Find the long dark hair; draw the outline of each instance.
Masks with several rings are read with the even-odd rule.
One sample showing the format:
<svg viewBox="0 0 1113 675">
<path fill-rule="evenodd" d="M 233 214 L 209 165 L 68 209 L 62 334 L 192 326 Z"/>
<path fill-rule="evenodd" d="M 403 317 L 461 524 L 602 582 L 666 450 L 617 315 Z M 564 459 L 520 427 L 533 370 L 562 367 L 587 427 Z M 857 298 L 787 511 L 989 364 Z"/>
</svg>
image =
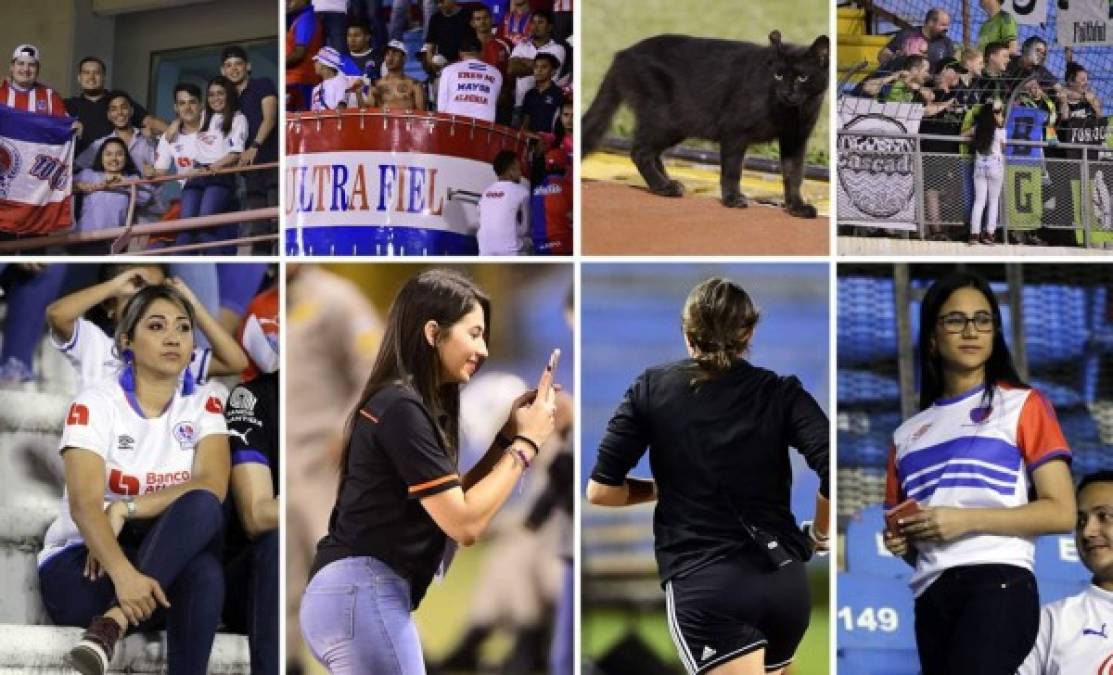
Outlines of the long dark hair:
<svg viewBox="0 0 1113 675">
<path fill-rule="evenodd" d="M 735 360 L 741 357 L 747 350 L 760 314 L 749 296 L 741 286 L 729 280 L 716 277 L 707 280 L 694 287 L 687 297 L 682 314 L 682 328 L 688 343 L 694 348 L 697 373 L 691 382 L 694 386 L 728 371 Z"/>
<path fill-rule="evenodd" d="M 123 149 L 125 160 L 124 166 L 121 172 L 122 175 L 133 175 L 138 176 L 140 173 L 130 153 L 126 143 L 121 139 L 117 137 L 108 137 L 102 144 L 98 150 L 92 166 L 93 171 L 104 172 L 103 156 L 107 146 L 111 144 L 118 144 Z"/>
<path fill-rule="evenodd" d="M 340 460 L 341 487 L 347 474 L 352 430 L 361 409 L 377 391 L 395 382 L 415 391 L 430 412 L 442 441 L 453 457 L 458 456 L 459 440 L 459 384 L 442 382 L 440 360 L 434 344 L 429 346 L 424 333 L 424 324 L 433 319 L 440 327 L 439 340 L 448 336 L 449 328 L 478 306 L 484 311 L 484 335 L 490 335 L 490 300 L 469 278 L 454 271 L 443 269 L 433 269 L 421 273 L 406 282 L 396 296 L 388 313 L 384 335 L 371 373 L 359 399 L 348 418 L 345 444 Z"/>
<path fill-rule="evenodd" d="M 205 99 L 206 118 L 203 130 L 207 131 L 211 124 L 213 117 L 216 113 L 211 107 L 208 100 L 208 90 L 214 85 L 218 85 L 224 89 L 226 97 L 226 102 L 222 117 L 221 132 L 225 136 L 231 133 L 235 115 L 240 110 L 240 106 L 238 89 L 229 79 L 222 75 L 218 75 L 210 80 L 205 91 Z"/>
<path fill-rule="evenodd" d="M 1001 104 L 997 102 L 990 102 L 983 105 L 977 114 L 974 138 L 974 145 L 977 152 L 983 155 L 989 155 L 993 141 L 995 132 L 999 128 L 994 113 L 994 106 Z"/>
<path fill-rule="evenodd" d="M 921 306 L 919 342 L 920 380 L 920 410 L 927 409 L 943 396 L 943 375 L 942 360 L 934 343 L 935 330 L 938 323 L 940 309 L 955 291 L 962 288 L 972 288 L 983 294 L 991 308 L 995 327 L 991 354 L 985 365 L 985 392 L 983 396 L 983 404 L 989 406 L 992 402 L 994 384 L 1002 383 L 1023 388 L 1028 387 L 1017 372 L 1002 330 L 1002 315 L 994 293 L 987 282 L 977 274 L 965 271 L 954 271 L 937 280 L 929 287 Z"/>
</svg>

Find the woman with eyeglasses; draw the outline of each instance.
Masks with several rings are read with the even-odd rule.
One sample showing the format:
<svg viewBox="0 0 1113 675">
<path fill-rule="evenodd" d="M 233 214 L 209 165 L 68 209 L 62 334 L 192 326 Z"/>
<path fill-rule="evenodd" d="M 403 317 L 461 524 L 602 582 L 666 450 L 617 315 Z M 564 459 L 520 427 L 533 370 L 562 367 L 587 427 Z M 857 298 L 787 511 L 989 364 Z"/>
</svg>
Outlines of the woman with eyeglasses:
<svg viewBox="0 0 1113 675">
<path fill-rule="evenodd" d="M 954 272 L 934 282 L 922 302 L 919 343 L 921 411 L 903 423 L 894 434 L 888 462 L 885 544 L 889 551 L 915 567 L 910 582 L 915 598 L 915 632 L 923 675 L 966 673 L 1012 675 L 1030 650 L 1039 626 L 1039 600 L 1033 572 L 1034 537 L 1072 530 L 1076 506 L 1069 469 L 1070 452 L 1049 401 L 1019 377 L 1003 335 L 1001 313 L 993 292 L 984 278 L 967 272 Z"/>
<path fill-rule="evenodd" d="M 1006 140 L 1004 105 L 998 99 L 982 106 L 977 115 L 973 133 L 973 143 L 976 153 L 974 167 L 974 186 L 975 198 L 970 217 L 971 229 L 968 244 L 993 244 L 997 223 L 1002 185 L 1004 178 L 1004 148 Z M 981 230 L 983 213 L 985 217 L 985 231 Z"/>
</svg>

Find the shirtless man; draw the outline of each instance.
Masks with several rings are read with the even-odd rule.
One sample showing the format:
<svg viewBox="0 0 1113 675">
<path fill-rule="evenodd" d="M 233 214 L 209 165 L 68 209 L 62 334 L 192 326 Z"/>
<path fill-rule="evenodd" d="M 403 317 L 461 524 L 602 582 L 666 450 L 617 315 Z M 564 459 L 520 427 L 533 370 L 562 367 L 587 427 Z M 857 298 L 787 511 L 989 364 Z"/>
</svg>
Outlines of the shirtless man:
<svg viewBox="0 0 1113 675">
<path fill-rule="evenodd" d="M 384 110 L 409 111 L 425 109 L 425 95 L 422 85 L 402 73 L 407 56 L 405 45 L 400 40 L 391 40 L 386 47 L 384 54 L 384 63 L 388 73 L 375 82 L 370 91 L 370 105 Z"/>
</svg>

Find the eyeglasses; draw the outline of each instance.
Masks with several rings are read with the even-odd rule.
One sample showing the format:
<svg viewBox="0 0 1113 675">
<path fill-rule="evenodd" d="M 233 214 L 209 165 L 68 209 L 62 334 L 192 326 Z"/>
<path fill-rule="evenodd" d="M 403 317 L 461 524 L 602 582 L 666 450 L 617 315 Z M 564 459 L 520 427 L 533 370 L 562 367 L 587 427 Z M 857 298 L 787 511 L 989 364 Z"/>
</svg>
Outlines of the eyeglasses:
<svg viewBox="0 0 1113 675">
<path fill-rule="evenodd" d="M 995 321 L 993 315 L 988 312 L 977 312 L 972 316 L 968 316 L 960 312 L 952 312 L 939 317 L 938 322 L 947 334 L 959 334 L 965 332 L 966 327 L 969 323 L 973 324 L 976 331 L 980 333 L 991 333 L 995 327 Z"/>
</svg>

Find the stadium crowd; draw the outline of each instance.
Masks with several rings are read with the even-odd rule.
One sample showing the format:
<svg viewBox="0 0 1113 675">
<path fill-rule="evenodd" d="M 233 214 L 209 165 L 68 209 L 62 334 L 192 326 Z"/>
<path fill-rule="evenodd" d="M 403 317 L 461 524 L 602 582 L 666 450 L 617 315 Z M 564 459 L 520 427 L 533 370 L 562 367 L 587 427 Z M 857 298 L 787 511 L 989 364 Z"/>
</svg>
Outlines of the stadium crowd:
<svg viewBox="0 0 1113 675">
<path fill-rule="evenodd" d="M 73 230 L 82 233 L 125 225 L 131 201 L 127 181 L 176 174 L 190 174 L 179 181 L 180 197 L 168 182 L 143 183 L 137 188 L 134 223 L 144 223 L 211 215 L 278 205 L 278 168 L 220 173 L 216 170 L 277 162 L 278 153 L 278 95 L 274 82 L 264 77 L 252 77 L 248 53 L 239 45 L 228 45 L 221 51 L 219 73 L 214 73 L 204 90 L 190 82 L 178 82 L 174 88 L 174 120 L 164 120 L 150 113 L 126 91 L 107 89 L 108 71 L 103 59 L 86 55 L 77 65 L 78 89 L 72 97 L 63 100 L 56 89 L 38 80 L 43 54 L 35 45 L 22 44 L 13 51 L 8 79 L 0 83 L 0 106 L 31 114 L 73 118 Z M 253 222 L 151 237 L 146 246 L 152 248 L 213 242 L 274 231 L 274 222 Z M 110 241 L 68 246 L 66 253 L 101 254 L 110 252 Z M 0 241 L 18 239 L 43 233 L 27 231 L 4 221 L 0 225 Z M 206 248 L 207 253 L 235 254 L 232 247 Z M 256 253 L 272 252 L 274 243 L 256 245 Z"/>
<path fill-rule="evenodd" d="M 56 520 L 44 536 L 33 586 L 25 581 L 20 590 L 33 592 L 54 625 L 88 628 L 66 663 L 84 663 L 81 672 L 104 672 L 128 626 L 103 617 L 135 572 L 155 580 L 176 603 L 193 606 L 192 614 L 161 610 L 127 615 L 142 633 L 168 628 L 170 672 L 205 672 L 215 630 L 248 635 L 252 673 L 279 673 L 278 626 L 278 287 L 275 268 L 262 264 L 199 263 L 98 265 L 0 264 L 2 303 L 0 394 L 9 405 L 8 431 L 32 424 L 30 410 L 46 401 L 66 402 L 44 445 L 21 444 L 8 439 L 0 445 L 0 456 L 19 476 L 26 468 L 37 484 L 24 491 L 11 489 L 6 506 L 35 506 L 26 495 L 51 494 Z M 141 404 L 139 342 L 128 343 L 128 326 L 137 319 L 136 298 L 153 295 L 180 300 L 191 328 L 159 343 L 164 351 L 187 346 L 193 351 L 176 375 L 181 385 L 162 415 L 133 415 L 86 409 L 103 392 L 118 391 Z M 128 558 L 114 567 L 103 557 L 100 575 L 94 572 L 91 515 L 77 508 L 71 463 L 76 448 L 104 456 L 105 476 L 92 472 L 95 496 Z M 200 449 L 210 432 L 223 440 L 224 468 L 219 493 L 228 495 L 223 507 L 211 501 L 216 517 L 183 525 L 180 511 L 205 493 L 201 469 L 181 471 L 174 465 L 192 445 L 178 442 L 188 436 Z M 204 549 L 179 577 L 168 567 L 191 557 L 155 550 L 196 536 Z M 185 431 L 182 406 L 198 392 L 211 420 Z M 109 433 L 105 444 L 88 435 L 75 441 L 75 430 L 107 428 L 110 421 L 125 433 Z M 145 313 L 142 330 L 156 331 L 166 317 Z M 152 512 L 155 492 L 175 502 L 161 513 Z M 175 535 L 146 543 L 148 532 L 170 527 Z M 133 546 L 144 539 L 138 558 Z"/>
<path fill-rule="evenodd" d="M 571 207 L 571 165 L 573 144 L 572 67 L 572 0 L 486 0 L 482 2 L 426 1 L 419 7 L 404 0 L 287 0 L 286 99 L 288 112 L 362 109 L 403 112 L 428 110 L 510 127 L 537 136 L 527 166 L 502 156 L 490 158 L 498 178 L 482 195 L 478 236 L 481 255 L 572 254 Z M 414 50 L 405 38 L 410 26 L 421 35 L 421 49 Z"/>
<path fill-rule="evenodd" d="M 1000 0 L 980 0 L 986 18 L 973 45 L 955 44 L 948 35 L 952 18 L 944 8 L 929 8 L 921 25 L 900 29 L 878 53 L 879 67 L 855 85 L 850 95 L 886 102 L 922 104 L 919 135 L 950 136 L 954 139 L 923 138 L 920 145 L 923 153 L 942 153 L 974 160 L 963 178 L 941 162 L 923 161 L 927 238 L 946 242 L 957 235 L 942 228 L 941 186 L 962 188 L 949 182 L 973 178 L 974 196 L 972 205 L 968 204 L 964 219 L 970 230 L 962 236 L 969 244 L 1000 244 L 997 222 L 1007 143 L 1015 134 L 1006 123 L 1015 108 L 1035 109 L 1047 118 L 1042 130 L 1019 140 L 1043 141 L 1042 156 L 1047 159 L 1081 159 L 1083 149 L 1056 147 L 1061 143 L 1104 145 L 1106 120 L 1100 98 L 1091 87 L 1089 72 L 1073 59 L 1070 47 L 1065 48 L 1065 73 L 1052 73 L 1045 65 L 1049 48 L 1048 40 L 1036 34 L 1019 43 L 1016 19 L 1002 9 Z M 1030 244 L 1077 245 L 1074 231 L 1042 227 L 1031 232 L 1009 232 L 1013 243 Z M 1053 182 L 1044 169 L 1044 184 Z M 985 229 L 980 226 L 984 213 Z"/>
</svg>

